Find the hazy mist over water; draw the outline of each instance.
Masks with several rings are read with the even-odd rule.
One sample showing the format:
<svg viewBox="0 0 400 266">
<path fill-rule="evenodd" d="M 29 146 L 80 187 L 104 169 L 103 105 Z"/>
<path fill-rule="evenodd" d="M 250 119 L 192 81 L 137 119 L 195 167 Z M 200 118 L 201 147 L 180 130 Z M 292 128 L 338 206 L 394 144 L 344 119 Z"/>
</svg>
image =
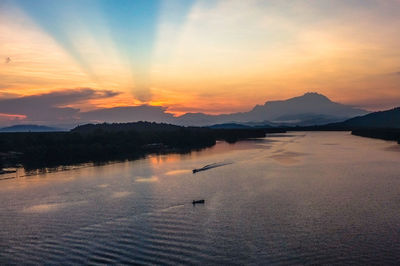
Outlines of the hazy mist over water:
<svg viewBox="0 0 400 266">
<path fill-rule="evenodd" d="M 0 263 L 36 263 L 73 264 L 77 263 L 204 264 L 394 264 L 400 263 L 400 195 L 400 149 L 397 143 L 353 136 L 346 132 L 297 132 L 285 134 L 272 134 L 263 139 L 243 141 L 232 144 L 220 142 L 214 147 L 189 154 L 154 155 L 140 160 L 4 180 L 0 180 Z M 192 169 L 215 163 L 231 162 L 223 166 L 192 174 Z M 205 199 L 205 205 L 191 205 L 193 199 Z"/>
</svg>

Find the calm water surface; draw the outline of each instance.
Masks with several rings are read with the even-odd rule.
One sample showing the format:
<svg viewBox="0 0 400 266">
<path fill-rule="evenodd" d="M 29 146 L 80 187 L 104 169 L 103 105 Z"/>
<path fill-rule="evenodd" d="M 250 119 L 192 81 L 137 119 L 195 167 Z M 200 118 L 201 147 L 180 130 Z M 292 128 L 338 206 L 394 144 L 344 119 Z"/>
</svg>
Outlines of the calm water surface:
<svg viewBox="0 0 400 266">
<path fill-rule="evenodd" d="M 212 148 L 184 155 L 159 155 L 136 161 L 0 180 L 0 263 L 93 264 L 128 263 L 153 264 L 400 264 L 400 147 L 395 143 L 353 136 L 342 132 L 297 132 L 288 134 L 271 135 L 264 139 L 240 142 L 232 145 L 221 142 Z M 224 166 L 193 174 L 190 170 L 216 162 L 233 162 Z M 192 199 L 206 199 L 205 205 L 191 206 Z"/>
</svg>

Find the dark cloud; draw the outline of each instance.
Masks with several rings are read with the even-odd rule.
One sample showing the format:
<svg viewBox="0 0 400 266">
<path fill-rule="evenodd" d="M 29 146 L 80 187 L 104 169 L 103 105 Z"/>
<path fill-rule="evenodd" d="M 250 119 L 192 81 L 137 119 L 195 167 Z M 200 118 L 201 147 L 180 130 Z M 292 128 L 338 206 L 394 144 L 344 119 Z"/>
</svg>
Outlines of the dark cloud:
<svg viewBox="0 0 400 266">
<path fill-rule="evenodd" d="M 62 107 L 69 104 L 82 102 L 90 99 L 109 98 L 117 95 L 118 93 L 108 90 L 96 90 L 88 88 L 82 88 L 71 90 L 73 89 L 64 90 L 43 94 L 30 96 L 11 98 L 6 98 L 0 99 L 0 113 L 26 115 L 27 117 L 25 122 L 40 123 L 47 123 L 51 124 L 58 123 L 70 123 L 79 118 L 79 109 L 67 107 Z"/>
<path fill-rule="evenodd" d="M 166 108 L 159 106 L 142 105 L 99 109 L 87 112 L 81 112 L 78 108 L 65 107 L 68 105 L 86 101 L 90 99 L 106 98 L 110 98 L 119 94 L 109 90 L 95 90 L 88 88 L 80 88 L 82 89 L 64 90 L 38 95 L 22 97 L 16 97 L 16 95 L 0 93 L 0 113 L 17 115 L 24 115 L 28 118 L 19 120 L 7 121 L 0 121 L 2 125 L 18 122 L 21 123 L 27 123 L 53 125 L 70 125 L 70 127 L 85 123 L 118 122 L 150 121 L 159 122 L 172 122 L 174 118 L 172 114 L 166 113 Z"/>
<path fill-rule="evenodd" d="M 80 113 L 80 117 L 81 121 L 92 122 L 130 122 L 141 121 L 164 122 L 172 122 L 173 118 L 173 115 L 166 113 L 166 108 L 159 106 L 140 105 L 142 106 L 131 106 L 100 109 L 92 111 Z"/>
<path fill-rule="evenodd" d="M 8 56 L 5 60 L 6 65 L 7 64 L 11 62 L 11 58 L 9 57 Z"/>
<path fill-rule="evenodd" d="M 211 114 L 215 113 L 217 114 L 232 113 L 232 106 L 222 106 L 217 102 L 211 102 L 207 103 L 207 106 L 199 107 L 195 107 L 188 105 L 189 106 L 184 105 L 180 105 L 178 104 L 173 106 L 170 110 L 170 111 L 184 113 L 204 113 Z M 249 108 L 243 111 L 248 111 Z"/>
</svg>

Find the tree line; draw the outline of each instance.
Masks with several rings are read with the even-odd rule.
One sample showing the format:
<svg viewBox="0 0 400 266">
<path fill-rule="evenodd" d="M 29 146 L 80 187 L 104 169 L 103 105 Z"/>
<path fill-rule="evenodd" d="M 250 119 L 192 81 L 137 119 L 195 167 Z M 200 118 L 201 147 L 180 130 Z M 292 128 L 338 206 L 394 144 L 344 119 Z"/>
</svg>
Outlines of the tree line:
<svg viewBox="0 0 400 266">
<path fill-rule="evenodd" d="M 197 127 L 184 127 L 166 124 L 143 122 L 135 123 L 93 124 L 79 126 L 69 132 L 54 132 L 0 133 L 0 167 L 11 166 L 21 164 L 27 169 L 36 169 L 46 167 L 52 167 L 89 162 L 100 162 L 140 158 L 150 153 L 187 152 L 213 146 L 218 139 L 233 143 L 241 139 L 264 137 L 266 131 L 262 129 L 216 129 Z"/>
</svg>

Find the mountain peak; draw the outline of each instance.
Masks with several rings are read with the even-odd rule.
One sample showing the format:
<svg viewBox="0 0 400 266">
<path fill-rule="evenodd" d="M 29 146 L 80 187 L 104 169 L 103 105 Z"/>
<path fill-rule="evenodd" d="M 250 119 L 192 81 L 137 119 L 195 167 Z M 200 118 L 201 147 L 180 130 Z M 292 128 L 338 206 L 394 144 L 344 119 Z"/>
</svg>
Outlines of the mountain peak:
<svg viewBox="0 0 400 266">
<path fill-rule="evenodd" d="M 328 97 L 316 92 L 308 92 L 302 95 L 284 100 L 273 101 L 269 101 L 262 105 L 256 105 L 251 111 L 247 112 L 229 114 L 213 116 L 203 114 L 201 117 L 198 113 L 196 117 L 187 115 L 182 116 L 178 119 L 180 124 L 191 125 L 206 125 L 230 123 L 255 122 L 267 121 L 275 123 L 289 123 L 293 125 L 297 125 L 306 123 L 311 124 L 321 124 L 344 120 L 353 117 L 366 114 L 367 111 L 331 101 Z"/>
<path fill-rule="evenodd" d="M 322 94 L 315 92 L 307 92 L 303 94 L 303 95 L 295 97 L 290 98 L 285 100 L 269 101 L 265 102 L 264 106 L 268 106 L 285 103 L 289 103 L 294 104 L 292 103 L 301 104 L 307 104 L 305 105 L 314 104 L 331 104 L 333 103 L 329 98 Z M 262 107 L 263 106 L 257 105 L 256 108 Z"/>
<path fill-rule="evenodd" d="M 284 101 L 278 101 L 281 102 L 296 102 L 310 104 L 316 104 L 321 103 L 325 104 L 328 103 L 332 103 L 332 102 L 329 98 L 322 94 L 315 92 L 308 92 L 304 94 L 303 95 L 291 98 Z"/>
<path fill-rule="evenodd" d="M 330 99 L 324 95 L 322 94 L 316 93 L 318 92 L 307 92 L 301 96 L 297 97 L 298 98 L 310 98 L 315 99 L 326 100 L 330 101 Z"/>
</svg>

